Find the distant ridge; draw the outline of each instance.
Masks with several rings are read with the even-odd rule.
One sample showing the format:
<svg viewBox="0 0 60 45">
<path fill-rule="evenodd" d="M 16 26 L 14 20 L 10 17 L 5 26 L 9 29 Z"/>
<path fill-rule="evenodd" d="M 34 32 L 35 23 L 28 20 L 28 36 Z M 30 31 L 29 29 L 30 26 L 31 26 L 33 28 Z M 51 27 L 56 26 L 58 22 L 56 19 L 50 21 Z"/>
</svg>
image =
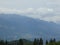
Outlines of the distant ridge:
<svg viewBox="0 0 60 45">
<path fill-rule="evenodd" d="M 49 22 L 41 20 L 30 18 L 28 17 L 15 14 L 0 14 L 0 38 L 6 40 L 6 39 L 9 40 L 13 40 L 21 38 L 31 39 L 43 37 L 41 38 L 45 39 L 56 38 L 58 40 L 60 40 L 60 35 L 59 37 L 60 33 L 60 25 L 57 24 L 52 22 Z"/>
</svg>

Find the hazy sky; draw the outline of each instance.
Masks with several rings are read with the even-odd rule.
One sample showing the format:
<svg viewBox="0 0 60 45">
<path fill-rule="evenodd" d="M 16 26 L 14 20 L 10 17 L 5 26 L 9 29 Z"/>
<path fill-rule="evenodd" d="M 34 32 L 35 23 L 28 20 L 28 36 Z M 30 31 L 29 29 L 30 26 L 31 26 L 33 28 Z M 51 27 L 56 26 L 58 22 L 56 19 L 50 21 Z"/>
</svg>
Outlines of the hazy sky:
<svg viewBox="0 0 60 45">
<path fill-rule="evenodd" d="M 32 8 L 38 8 L 42 7 L 55 8 L 59 8 L 60 6 L 60 0 L 0 0 L 0 7 L 5 8 L 15 8 L 19 9 Z"/>
<path fill-rule="evenodd" d="M 47 21 L 60 22 L 60 0 L 0 0 L 0 13 L 18 13 L 22 15 L 25 15 L 30 17 L 37 18 Z"/>
</svg>

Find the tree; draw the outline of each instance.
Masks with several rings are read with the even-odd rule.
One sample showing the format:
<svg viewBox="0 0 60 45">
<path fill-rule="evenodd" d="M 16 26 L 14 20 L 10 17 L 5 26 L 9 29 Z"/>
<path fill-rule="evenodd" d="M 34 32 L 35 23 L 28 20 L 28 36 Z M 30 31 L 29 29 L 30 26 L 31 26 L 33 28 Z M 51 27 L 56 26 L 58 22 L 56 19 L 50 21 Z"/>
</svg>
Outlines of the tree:
<svg viewBox="0 0 60 45">
<path fill-rule="evenodd" d="M 54 37 L 53 42 L 56 42 L 56 39 Z"/>
<path fill-rule="evenodd" d="M 39 39 L 37 39 L 37 45 L 39 45 Z"/>
<path fill-rule="evenodd" d="M 46 45 L 48 45 L 48 41 L 46 39 Z"/>
<path fill-rule="evenodd" d="M 53 39 L 50 39 L 49 45 L 56 45 L 55 40 L 56 39 L 51 40 Z"/>
<path fill-rule="evenodd" d="M 23 45 L 23 39 L 20 39 L 19 41 L 19 45 Z"/>
<path fill-rule="evenodd" d="M 4 41 L 2 39 L 0 42 L 0 45 L 4 45 Z"/>
<path fill-rule="evenodd" d="M 50 43 L 54 42 L 52 41 L 54 40 L 50 39 Z"/>
<path fill-rule="evenodd" d="M 6 45 L 8 45 L 8 41 L 6 39 L 5 44 Z"/>
<path fill-rule="evenodd" d="M 44 39 L 40 38 L 39 45 L 43 45 L 43 40 Z"/>
<path fill-rule="evenodd" d="M 33 44 L 34 45 L 39 45 L 39 39 L 36 39 L 35 37 Z"/>
<path fill-rule="evenodd" d="M 56 39 L 54 37 L 53 41 L 54 45 L 56 45 Z"/>
<path fill-rule="evenodd" d="M 33 44 L 33 45 L 37 45 L 37 41 L 35 37 Z"/>
</svg>

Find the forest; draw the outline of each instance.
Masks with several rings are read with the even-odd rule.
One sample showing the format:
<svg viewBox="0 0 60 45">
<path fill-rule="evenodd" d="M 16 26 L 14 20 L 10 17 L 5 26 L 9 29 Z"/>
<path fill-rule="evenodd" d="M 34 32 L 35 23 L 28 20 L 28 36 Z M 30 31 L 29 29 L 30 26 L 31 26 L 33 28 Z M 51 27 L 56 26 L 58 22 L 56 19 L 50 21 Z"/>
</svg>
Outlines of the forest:
<svg viewBox="0 0 60 45">
<path fill-rule="evenodd" d="M 7 41 L 1 40 L 0 41 L 0 45 L 60 45 L 60 41 L 56 41 L 55 37 L 54 39 L 50 39 L 49 42 L 47 39 L 44 44 L 44 40 L 42 38 L 38 39 L 37 40 L 36 38 L 32 41 L 26 39 L 22 39 L 11 41 L 9 41 L 5 40 Z"/>
</svg>

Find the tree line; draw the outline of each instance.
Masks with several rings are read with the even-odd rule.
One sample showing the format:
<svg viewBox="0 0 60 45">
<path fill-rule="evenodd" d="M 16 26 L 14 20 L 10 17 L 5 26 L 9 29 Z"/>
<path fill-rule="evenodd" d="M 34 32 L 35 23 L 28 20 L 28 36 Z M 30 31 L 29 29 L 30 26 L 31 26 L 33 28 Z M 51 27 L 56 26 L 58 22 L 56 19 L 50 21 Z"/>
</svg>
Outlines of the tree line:
<svg viewBox="0 0 60 45">
<path fill-rule="evenodd" d="M 33 45 L 56 45 L 56 39 L 55 38 L 53 39 L 48 40 L 50 41 L 46 40 L 45 43 L 46 44 L 43 43 L 43 39 L 41 38 L 39 39 L 34 39 L 33 44 Z"/>
<path fill-rule="evenodd" d="M 47 40 L 46 39 L 45 44 L 44 43 L 43 39 L 42 38 L 38 39 L 35 38 L 32 44 L 33 45 L 55 45 L 60 45 L 60 44 L 57 44 L 55 37 L 54 39 L 50 39 L 49 41 Z M 11 44 L 7 41 L 0 40 L 0 45 L 24 45 L 24 43 L 23 39 L 19 39 L 18 42 L 14 43 L 16 44 Z"/>
</svg>

